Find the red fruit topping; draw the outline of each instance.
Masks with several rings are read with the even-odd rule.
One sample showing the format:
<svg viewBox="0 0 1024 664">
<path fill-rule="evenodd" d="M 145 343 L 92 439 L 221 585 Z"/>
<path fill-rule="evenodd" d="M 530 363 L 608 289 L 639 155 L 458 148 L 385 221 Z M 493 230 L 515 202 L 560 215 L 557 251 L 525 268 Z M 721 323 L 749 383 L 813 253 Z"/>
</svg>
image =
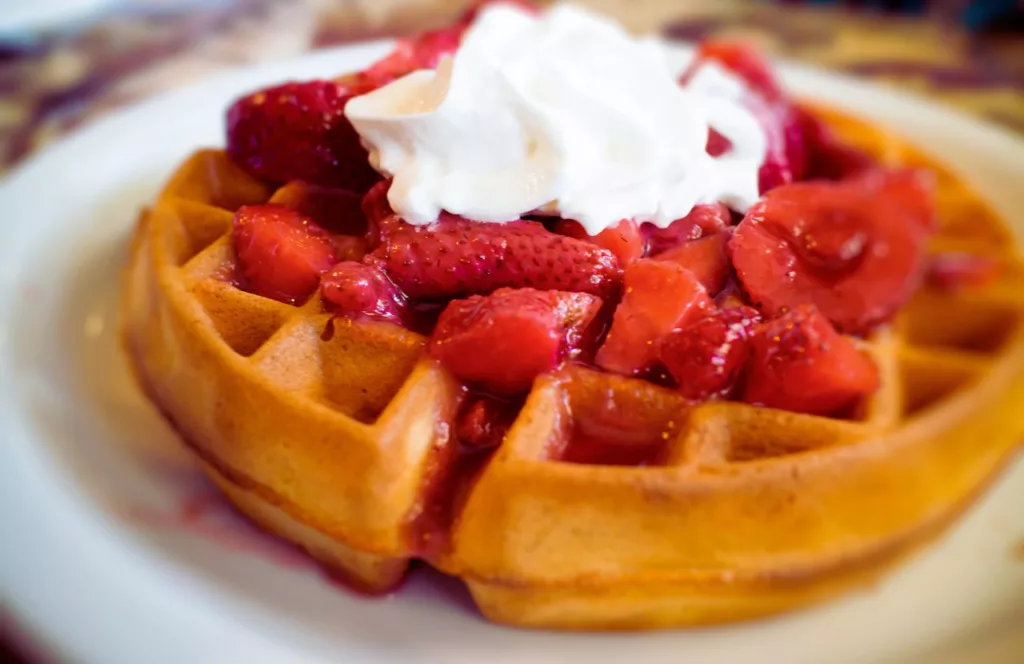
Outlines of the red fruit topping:
<svg viewBox="0 0 1024 664">
<path fill-rule="evenodd" d="M 946 252 L 929 257 L 927 269 L 927 280 L 930 285 L 943 290 L 952 291 L 968 288 L 981 288 L 990 284 L 999 278 L 1005 269 L 1005 263 L 991 257 L 957 252 Z"/>
<path fill-rule="evenodd" d="M 756 324 L 760 322 L 760 313 L 749 307 L 741 306 L 715 312 L 670 335 L 662 344 L 661 353 L 662 363 L 676 382 L 680 391 L 689 399 L 704 400 L 714 397 L 727 397 L 733 389 L 749 354 L 749 342 Z"/>
<path fill-rule="evenodd" d="M 367 225 L 366 218 L 362 210 L 363 197 L 359 194 L 351 191 L 318 186 L 299 181 L 289 183 L 276 191 L 271 202 L 294 209 L 313 220 L 317 225 L 334 234 L 354 236 L 361 236 L 365 234 Z"/>
<path fill-rule="evenodd" d="M 578 239 L 587 241 L 609 250 L 616 257 L 620 266 L 624 267 L 643 256 L 645 245 L 645 240 L 636 223 L 630 220 L 623 219 L 615 226 L 602 231 L 595 236 L 590 236 L 581 224 L 573 220 L 560 220 L 554 224 L 554 232 Z"/>
<path fill-rule="evenodd" d="M 898 214 L 918 224 L 923 230 L 932 231 L 938 227 L 938 217 L 935 203 L 936 185 L 933 173 L 923 170 L 906 168 L 890 170 L 873 169 L 862 172 L 847 182 L 851 187 L 863 187 L 864 195 L 884 201 L 886 206 L 893 208 L 893 215 Z"/>
<path fill-rule="evenodd" d="M 807 179 L 819 179 L 842 180 L 868 170 L 878 168 L 878 162 L 869 153 L 842 142 L 826 124 L 809 112 L 798 108 L 799 116 L 803 131 L 807 152 L 807 167 L 803 177 Z"/>
<path fill-rule="evenodd" d="M 382 271 L 372 266 L 354 262 L 340 262 L 323 275 L 320 286 L 322 295 L 329 310 L 353 319 L 365 318 L 403 324 L 407 304 L 404 296 Z"/>
<path fill-rule="evenodd" d="M 712 296 L 717 295 L 724 287 L 731 272 L 731 267 L 727 253 L 727 247 L 732 235 L 730 228 L 719 233 L 686 243 L 658 255 L 655 260 L 675 263 L 691 271 Z"/>
<path fill-rule="evenodd" d="M 457 26 L 425 32 L 413 38 L 399 39 L 392 52 L 357 75 L 356 80 L 359 87 L 367 92 L 376 89 L 413 71 L 436 68 L 443 56 L 453 54 L 459 46 L 465 26 Z"/>
<path fill-rule="evenodd" d="M 342 112 L 353 91 L 336 82 L 316 80 L 307 82 L 292 82 L 260 91 L 237 100 L 227 112 L 227 151 L 233 160 L 257 178 L 278 183 L 297 180 L 361 192 L 366 190 L 380 177 L 369 165 L 367 153 L 361 145 L 357 134 Z"/>
<path fill-rule="evenodd" d="M 716 233 L 731 224 L 731 214 L 728 208 L 720 203 L 696 205 L 685 217 L 673 221 L 668 227 L 663 229 L 650 224 L 645 224 L 640 228 L 646 237 L 647 245 L 647 255 L 656 256 L 670 249 L 699 238 Z"/>
<path fill-rule="evenodd" d="M 704 288 L 692 273 L 676 264 L 646 259 L 634 263 L 625 270 L 623 277 L 623 299 L 615 311 L 611 328 L 595 359 L 597 365 L 607 370 L 627 375 L 637 375 L 649 369 L 658 359 L 661 341 L 675 329 L 685 326 L 711 309 L 713 304 Z"/>
<path fill-rule="evenodd" d="M 440 316 L 430 341 L 429 350 L 454 376 L 470 384 L 495 394 L 515 394 L 527 391 L 537 376 L 552 369 L 572 350 L 572 346 L 600 309 L 601 299 L 592 295 L 559 291 L 542 291 L 529 288 L 514 289 L 502 288 L 487 296 L 473 296 L 463 300 L 453 300 Z"/>
<path fill-rule="evenodd" d="M 463 410 L 456 425 L 456 435 L 460 443 L 467 446 L 480 449 L 497 447 L 503 442 L 504 438 L 517 416 L 521 402 L 501 400 L 486 395 L 471 400 Z"/>
<path fill-rule="evenodd" d="M 441 220 L 428 226 L 416 226 L 398 222 L 391 226 L 381 239 L 382 243 L 370 256 L 408 296 L 418 299 L 435 299 L 456 297 L 468 294 L 485 294 L 504 287 L 532 287 L 544 290 L 560 290 L 606 295 L 614 291 L 620 278 L 618 263 L 611 252 L 587 242 L 551 233 L 537 222 L 518 221 L 501 224 L 475 222 L 443 213 Z"/>
<path fill-rule="evenodd" d="M 804 182 L 775 189 L 752 207 L 735 232 L 729 248 L 734 268 L 749 296 L 770 316 L 809 301 L 844 332 L 859 333 L 888 318 L 904 303 L 922 279 L 923 265 L 924 224 L 933 214 L 931 202 L 920 196 L 916 181 L 899 174 L 880 174 L 869 182 Z"/>
<path fill-rule="evenodd" d="M 316 289 L 321 275 L 339 260 L 328 233 L 298 211 L 279 205 L 242 206 L 235 214 L 233 239 L 244 287 L 252 293 L 295 305 L 307 299 Z"/>
<path fill-rule="evenodd" d="M 801 305 L 785 315 L 760 325 L 750 341 L 751 354 L 746 381 L 744 400 L 750 403 L 797 412 L 821 415 L 834 414 L 852 405 L 859 399 L 874 392 L 880 386 L 877 367 L 868 356 L 857 349 L 851 340 L 838 334 L 825 317 L 810 305 Z"/>
</svg>

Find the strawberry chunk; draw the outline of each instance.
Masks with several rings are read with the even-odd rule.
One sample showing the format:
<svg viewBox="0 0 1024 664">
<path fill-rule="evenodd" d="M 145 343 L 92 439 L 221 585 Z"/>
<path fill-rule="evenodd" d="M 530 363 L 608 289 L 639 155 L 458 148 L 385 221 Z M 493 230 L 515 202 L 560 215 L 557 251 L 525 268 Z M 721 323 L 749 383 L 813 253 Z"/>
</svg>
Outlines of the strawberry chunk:
<svg viewBox="0 0 1024 664">
<path fill-rule="evenodd" d="M 381 244 L 370 256 L 408 296 L 417 299 L 437 299 L 457 297 L 469 294 L 485 294 L 504 287 L 531 287 L 539 289 L 584 292 L 603 296 L 614 292 L 620 279 L 618 263 L 611 252 L 587 242 L 549 232 L 538 222 L 518 221 L 501 224 L 476 222 L 443 213 L 441 220 L 428 226 L 417 226 L 395 221 L 381 237 Z"/>
<path fill-rule="evenodd" d="M 416 70 L 436 68 L 443 56 L 453 54 L 459 46 L 465 26 L 457 25 L 439 30 L 424 32 L 413 38 L 400 39 L 393 50 L 386 56 L 358 74 L 356 79 L 358 87 L 365 92 L 369 92 Z"/>
<path fill-rule="evenodd" d="M 685 326 L 714 307 L 705 289 L 691 272 L 673 263 L 644 259 L 628 267 L 623 274 L 624 291 L 622 299 L 614 314 L 612 324 L 606 339 L 596 354 L 595 362 L 601 368 L 626 375 L 638 375 L 650 369 L 658 360 L 661 341 L 675 329 Z"/>
<path fill-rule="evenodd" d="M 658 255 L 655 260 L 675 263 L 691 271 L 712 296 L 717 295 L 724 287 L 731 272 L 731 267 L 727 253 L 727 247 L 732 235 L 730 228 L 721 232 L 686 243 Z"/>
<path fill-rule="evenodd" d="M 299 181 L 293 181 L 276 191 L 270 202 L 292 208 L 313 220 L 318 225 L 333 234 L 353 236 L 362 236 L 366 234 L 367 222 L 362 209 L 363 196 L 351 191 L 313 185 Z"/>
<path fill-rule="evenodd" d="M 714 397 L 728 397 L 735 386 L 749 354 L 749 341 L 756 325 L 760 320 L 760 314 L 753 308 L 740 306 L 714 312 L 671 334 L 662 344 L 661 353 L 662 363 L 678 385 L 678 389 L 689 399 L 704 400 Z"/>
<path fill-rule="evenodd" d="M 290 304 L 301 304 L 316 290 L 321 275 L 337 261 L 336 251 L 328 233 L 300 212 L 280 205 L 268 204 L 242 207 L 235 213 L 233 237 L 243 287 L 256 294 Z"/>
<path fill-rule="evenodd" d="M 254 93 L 237 100 L 227 111 L 227 151 L 233 160 L 255 177 L 269 182 L 280 183 L 297 180 L 361 192 L 366 190 L 381 177 L 370 167 L 367 153 L 360 143 L 358 135 L 343 113 L 344 107 L 354 91 L 334 81 L 315 80 L 306 82 L 291 82 Z"/>
<path fill-rule="evenodd" d="M 799 119 L 802 126 L 807 150 L 807 165 L 804 177 L 810 179 L 842 180 L 879 166 L 875 158 L 868 153 L 845 143 L 838 138 L 825 123 L 806 110 L 798 109 Z"/>
<path fill-rule="evenodd" d="M 775 189 L 753 206 L 736 230 L 728 248 L 737 276 L 752 300 L 771 316 L 805 303 L 812 303 L 843 332 L 860 333 L 887 319 L 906 301 L 923 278 L 923 250 L 928 221 L 934 213 L 931 201 L 920 195 L 917 181 L 900 174 L 880 174 L 865 182 L 805 182 Z"/>
<path fill-rule="evenodd" d="M 589 235 L 582 225 L 575 221 L 562 219 L 555 223 L 554 232 L 578 239 L 590 242 L 611 252 L 616 258 L 620 266 L 624 267 L 643 256 L 645 248 L 645 240 L 637 224 L 631 220 L 626 219 L 622 220 L 616 225 L 602 231 L 595 236 Z"/>
<path fill-rule="evenodd" d="M 487 296 L 473 296 L 463 300 L 453 300 L 441 314 L 430 340 L 429 350 L 453 375 L 471 385 L 496 394 L 518 394 L 528 391 L 535 377 L 554 368 L 571 350 L 572 340 L 578 338 L 600 309 L 601 299 L 589 294 L 524 289 L 500 289 Z"/>
<path fill-rule="evenodd" d="M 1003 262 L 992 257 L 958 252 L 946 252 L 929 257 L 927 268 L 927 280 L 929 284 L 941 290 L 954 291 L 966 288 L 983 288 L 999 278 L 1006 268 Z"/>
<path fill-rule="evenodd" d="M 407 306 L 406 298 L 382 271 L 372 266 L 354 262 L 340 262 L 323 275 L 320 286 L 322 295 L 329 310 L 352 319 L 368 319 L 403 324 Z"/>
<path fill-rule="evenodd" d="M 696 205 L 686 216 L 672 222 L 667 228 L 659 228 L 651 224 L 644 224 L 641 229 L 646 238 L 648 256 L 656 256 L 668 250 L 705 236 L 714 234 L 731 224 L 731 214 L 728 208 L 720 203 Z"/>
<path fill-rule="evenodd" d="M 785 315 L 760 325 L 750 341 L 751 353 L 743 400 L 753 404 L 797 412 L 821 415 L 835 414 L 875 391 L 879 385 L 879 375 L 876 365 L 867 355 L 858 350 L 850 339 L 840 335 L 822 314 L 809 305 L 801 305 Z"/>
</svg>

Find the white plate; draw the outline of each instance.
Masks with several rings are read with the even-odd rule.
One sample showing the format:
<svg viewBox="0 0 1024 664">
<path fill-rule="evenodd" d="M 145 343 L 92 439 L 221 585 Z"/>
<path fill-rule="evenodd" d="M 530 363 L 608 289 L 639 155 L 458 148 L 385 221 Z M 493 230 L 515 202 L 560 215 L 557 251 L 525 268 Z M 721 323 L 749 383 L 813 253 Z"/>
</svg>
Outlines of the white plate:
<svg viewBox="0 0 1024 664">
<path fill-rule="evenodd" d="M 471 608 L 462 587 L 431 573 L 417 573 L 403 591 L 387 599 L 365 600 L 329 584 L 302 556 L 258 534 L 223 509 L 176 445 L 172 434 L 131 383 L 116 342 L 115 306 L 126 237 L 139 207 L 151 197 L 180 160 L 200 144 L 220 144 L 223 110 L 233 95 L 283 79 L 331 75 L 361 67 L 387 49 L 379 43 L 311 55 L 292 62 L 239 72 L 156 100 L 107 119 L 50 148 L 14 173 L 0 190 L 0 501 L 0 579 L 6 603 L 27 630 L 62 655 L 102 664 L 311 661 L 426 662 L 603 662 L 640 661 L 836 663 L 843 662 L 1024 662 L 1024 561 L 1013 551 L 1024 539 L 1024 464 L 1018 463 L 944 540 L 874 589 L 823 607 L 777 619 L 720 628 L 635 635 L 573 635 L 512 630 L 485 623 Z M 1024 210 L 1024 143 L 1015 137 L 920 101 L 819 72 L 786 66 L 786 80 L 797 92 L 828 100 L 891 125 L 950 159 L 1008 214 Z"/>
</svg>

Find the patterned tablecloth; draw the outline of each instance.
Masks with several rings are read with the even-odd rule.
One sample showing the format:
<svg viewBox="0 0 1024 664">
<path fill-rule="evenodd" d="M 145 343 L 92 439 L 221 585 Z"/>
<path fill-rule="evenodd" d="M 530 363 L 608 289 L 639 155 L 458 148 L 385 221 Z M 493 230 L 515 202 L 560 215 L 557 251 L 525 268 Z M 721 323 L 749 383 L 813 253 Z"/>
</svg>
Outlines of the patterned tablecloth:
<svg viewBox="0 0 1024 664">
<path fill-rule="evenodd" d="M 224 68 L 287 57 L 307 50 L 438 25 L 460 12 L 464 0 L 177 0 L 137 0 L 62 35 L 38 36 L 0 44 L 0 173 L 35 150 L 82 123 L 142 97 L 191 82 Z M 864 76 L 934 96 L 938 100 L 1024 132 L 1024 36 L 982 39 L 932 19 L 736 0 L 582 0 L 639 31 L 658 31 L 683 39 L 697 39 L 711 35 L 744 38 L 773 53 Z"/>
</svg>

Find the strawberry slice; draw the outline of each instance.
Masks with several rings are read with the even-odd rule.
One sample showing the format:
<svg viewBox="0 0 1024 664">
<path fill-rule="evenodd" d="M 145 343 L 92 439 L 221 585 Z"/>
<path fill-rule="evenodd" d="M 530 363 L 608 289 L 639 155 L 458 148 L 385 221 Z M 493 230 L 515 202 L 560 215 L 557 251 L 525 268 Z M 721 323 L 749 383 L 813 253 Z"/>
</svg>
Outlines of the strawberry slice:
<svg viewBox="0 0 1024 664">
<path fill-rule="evenodd" d="M 323 275 L 320 286 L 322 295 L 329 310 L 352 319 L 368 319 L 403 324 L 407 306 L 406 298 L 388 278 L 385 274 L 375 267 L 355 262 L 340 262 Z"/>
<path fill-rule="evenodd" d="M 956 252 L 945 252 L 929 257 L 927 267 L 927 280 L 930 285 L 941 290 L 954 291 L 966 288 L 982 288 L 996 281 L 1006 269 L 1006 265 L 1000 260 L 987 256 Z"/>
<path fill-rule="evenodd" d="M 371 167 L 358 135 L 343 113 L 344 107 L 354 91 L 335 81 L 314 80 L 306 82 L 290 82 L 253 93 L 236 101 L 227 111 L 227 151 L 233 160 L 254 176 L 265 181 L 276 183 L 298 180 L 362 192 L 381 178 Z"/>
<path fill-rule="evenodd" d="M 749 403 L 797 412 L 821 415 L 831 415 L 853 405 L 857 400 L 874 392 L 879 387 L 879 374 L 876 366 L 868 356 L 857 349 L 851 340 L 838 334 L 826 318 L 811 305 L 801 305 L 785 315 L 760 325 L 750 341 L 751 354 L 743 399 Z"/>
<path fill-rule="evenodd" d="M 938 229 L 938 216 L 935 203 L 936 183 L 933 172 L 919 169 L 903 168 L 890 170 L 876 169 L 865 170 L 846 182 L 849 186 L 862 188 L 864 195 L 884 201 L 887 207 L 893 208 L 893 214 L 914 222 L 922 229 L 929 232 Z"/>
<path fill-rule="evenodd" d="M 638 375 L 651 368 L 658 359 L 661 341 L 675 329 L 683 327 L 703 315 L 714 306 L 707 292 L 692 273 L 676 264 L 648 259 L 644 259 L 634 263 L 625 270 L 623 277 L 624 292 L 621 302 L 615 311 L 611 327 L 605 341 L 596 354 L 595 362 L 601 368 L 626 375 Z"/>
<path fill-rule="evenodd" d="M 290 304 L 301 304 L 316 290 L 321 275 L 337 261 L 337 254 L 329 234 L 308 217 L 295 210 L 279 205 L 268 204 L 242 207 L 235 213 L 233 239 L 244 288 L 252 293 Z"/>
<path fill-rule="evenodd" d="M 661 354 L 662 363 L 676 382 L 678 388 L 688 399 L 703 400 L 715 397 L 729 397 L 749 355 L 749 341 L 756 325 L 760 320 L 760 314 L 753 308 L 740 306 L 714 312 L 680 330 L 674 332 L 662 343 Z"/>
<path fill-rule="evenodd" d="M 627 219 L 622 220 L 616 225 L 606 229 L 595 236 L 589 235 L 582 225 L 573 220 L 562 219 L 556 222 L 553 231 L 559 234 L 590 242 L 611 252 L 616 258 L 620 266 L 624 267 L 643 256 L 645 248 L 645 240 L 636 223 Z"/>
<path fill-rule="evenodd" d="M 803 109 L 798 109 L 799 119 L 802 126 L 807 153 L 807 165 L 804 177 L 810 179 L 842 180 L 869 170 L 878 168 L 879 164 L 873 156 L 866 152 L 841 141 L 827 125 L 811 113 Z"/>
<path fill-rule="evenodd" d="M 453 375 L 471 385 L 496 394 L 519 394 L 527 391 L 537 376 L 554 368 L 570 351 L 571 339 L 578 338 L 600 310 L 601 299 L 592 295 L 559 291 L 542 291 L 529 288 L 514 289 L 502 288 L 487 296 L 475 296 L 450 302 L 441 315 L 430 340 L 429 350 Z"/>
<path fill-rule="evenodd" d="M 731 213 L 725 205 L 716 202 L 711 204 L 701 204 L 694 207 L 686 216 L 674 221 L 667 227 L 663 229 L 650 224 L 643 224 L 641 229 L 646 238 L 648 256 L 655 256 L 683 244 L 717 232 L 731 224 Z"/>
<path fill-rule="evenodd" d="M 417 299 L 440 299 L 472 294 L 485 294 L 504 287 L 533 287 L 538 289 L 583 292 L 604 296 L 615 292 L 620 278 L 618 263 L 611 252 L 587 242 L 549 232 L 538 222 L 518 221 L 501 224 L 477 222 L 442 213 L 441 220 L 428 226 L 416 226 L 394 220 L 381 238 L 381 245 L 367 258 L 382 267 L 396 285 L 410 297 Z"/>
<path fill-rule="evenodd" d="M 908 298 L 923 278 L 923 249 L 928 221 L 934 212 L 930 201 L 921 196 L 917 180 L 898 174 L 873 174 L 869 181 L 795 183 L 772 191 L 751 208 L 734 233 L 728 249 L 738 277 L 749 296 L 770 316 L 810 301 L 843 332 L 860 333 L 889 318 Z"/>
<path fill-rule="evenodd" d="M 731 229 L 726 229 L 721 232 L 686 243 L 658 255 L 655 260 L 675 263 L 691 271 L 706 289 L 710 295 L 715 296 L 723 289 L 731 272 L 731 267 L 727 253 L 727 247 L 732 235 Z"/>
</svg>

